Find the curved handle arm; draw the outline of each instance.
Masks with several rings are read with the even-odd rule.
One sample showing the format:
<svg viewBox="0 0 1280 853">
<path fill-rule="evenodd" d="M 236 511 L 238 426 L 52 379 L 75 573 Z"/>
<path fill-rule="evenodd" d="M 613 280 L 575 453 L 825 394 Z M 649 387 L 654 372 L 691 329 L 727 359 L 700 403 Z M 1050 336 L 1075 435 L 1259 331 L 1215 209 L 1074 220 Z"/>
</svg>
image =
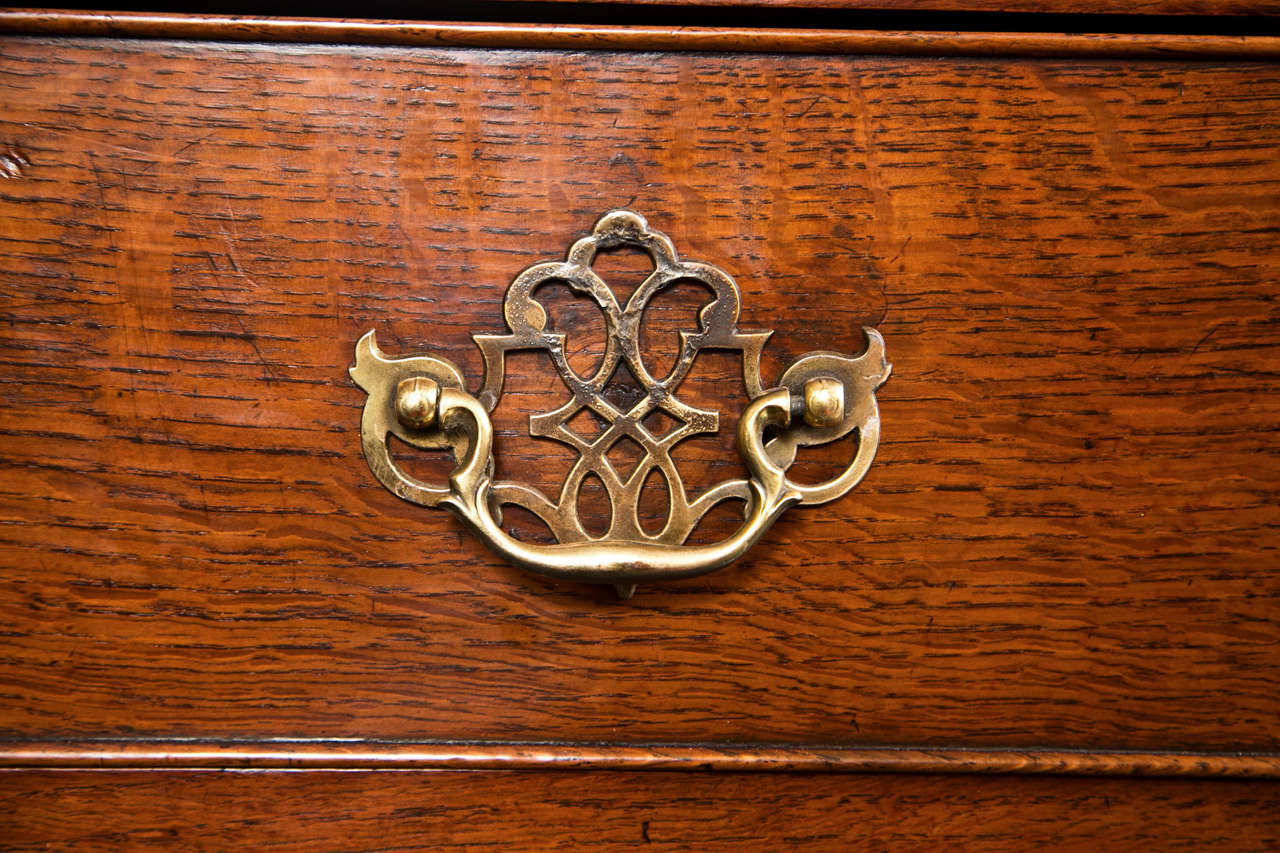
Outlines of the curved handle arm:
<svg viewBox="0 0 1280 853">
<path fill-rule="evenodd" d="M 443 440 L 459 460 L 446 488 L 429 485 L 404 471 L 395 463 L 388 446 L 388 435 L 406 431 L 402 417 L 393 428 L 387 408 L 402 409 L 391 396 L 370 394 L 362 424 L 378 432 L 364 431 L 362 446 L 377 479 L 400 498 L 423 505 L 448 507 L 492 549 L 512 563 L 542 575 L 617 585 L 620 590 L 633 589 L 636 583 L 692 577 L 723 567 L 745 554 L 789 506 L 849 490 L 865 473 L 875 449 L 879 417 L 861 434 L 857 456 L 841 475 L 824 484 L 809 486 L 795 484 L 771 457 L 763 437 L 770 426 L 786 431 L 791 423 L 793 394 L 784 387 L 768 391 L 750 403 L 740 418 L 737 437 L 740 452 L 751 476 L 746 482 L 750 504 L 745 521 L 733 535 L 713 545 L 683 546 L 631 541 L 595 541 L 538 546 L 519 541 L 503 531 L 491 511 L 493 427 L 487 411 L 478 399 L 461 389 L 438 386 L 434 377 L 412 377 L 433 385 L 434 410 L 427 419 L 435 447 Z"/>
</svg>

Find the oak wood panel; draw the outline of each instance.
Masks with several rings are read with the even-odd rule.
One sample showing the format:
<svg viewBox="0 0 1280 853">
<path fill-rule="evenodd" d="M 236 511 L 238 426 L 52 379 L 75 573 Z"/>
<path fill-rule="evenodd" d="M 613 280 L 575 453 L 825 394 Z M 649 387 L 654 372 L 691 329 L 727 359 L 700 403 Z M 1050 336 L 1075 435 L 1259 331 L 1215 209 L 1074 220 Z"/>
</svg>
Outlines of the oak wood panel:
<svg viewBox="0 0 1280 853">
<path fill-rule="evenodd" d="M 1115 56 L 1161 58 L 1223 58 L 1237 61 L 1280 58 L 1280 36 L 1192 35 L 1133 33 L 1097 33 L 1093 34 L 905 31 L 685 26 L 632 26 L 402 21 L 79 11 L 35 9 L 0 9 L 0 33 L 127 38 L 193 39 L 240 42 L 286 42 L 535 49 L 655 51 L 722 51 L 774 53 L 953 56 Z"/>
<path fill-rule="evenodd" d="M 1277 423 L 1276 236 L 1280 222 L 1280 67 L 1275 64 L 592 53 L 214 45 L 12 38 L 0 47 L 0 142 L 13 176 L 0 182 L 4 325 L 0 334 L 0 721 L 7 736 L 407 737 L 982 745 L 1274 750 L 1277 745 Z M 504 285 L 527 263 L 555 257 L 603 211 L 624 204 L 648 215 L 690 257 L 723 264 L 743 286 L 743 328 L 775 327 L 766 375 L 811 348 L 857 349 L 862 323 L 883 331 L 896 372 L 881 394 L 885 439 L 870 478 L 846 500 L 786 517 L 743 563 L 697 581 L 647 588 L 624 604 L 608 591 L 539 580 L 500 564 L 446 516 L 405 506 L 373 482 L 355 435 L 363 396 L 345 377 L 355 339 L 370 327 L 393 352 L 433 346 L 477 376 L 470 331 L 496 330 Z M 526 411 L 560 403 L 554 381 L 525 375 L 504 396 L 500 466 L 545 479 L 562 457 L 513 435 Z M 685 453 L 694 484 L 734 473 L 729 403 L 722 437 Z M 690 393 L 696 403 L 741 392 L 727 355 L 706 365 Z M 658 343 L 693 313 L 678 301 L 660 316 Z"/>
<path fill-rule="evenodd" d="M 0 850 L 255 849 L 259 850 L 552 849 L 738 850 L 953 849 L 996 851 L 1105 849 L 1111 851 L 1180 850 L 1264 851 L 1280 845 L 1280 798 L 1275 784 L 1170 780 L 1034 779 L 658 773 L 207 773 L 81 772 L 0 773 Z"/>
</svg>

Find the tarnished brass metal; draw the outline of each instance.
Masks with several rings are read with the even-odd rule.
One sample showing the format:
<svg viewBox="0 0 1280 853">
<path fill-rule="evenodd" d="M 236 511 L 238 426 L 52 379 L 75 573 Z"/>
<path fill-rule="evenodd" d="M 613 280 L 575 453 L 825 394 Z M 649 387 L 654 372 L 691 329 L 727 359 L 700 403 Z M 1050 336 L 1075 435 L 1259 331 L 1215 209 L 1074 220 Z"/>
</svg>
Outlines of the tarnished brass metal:
<svg viewBox="0 0 1280 853">
<path fill-rule="evenodd" d="M 362 450 L 376 478 L 397 496 L 419 505 L 447 507 L 499 554 L 519 566 L 549 576 L 613 585 L 627 598 L 637 584 L 695 576 L 723 566 L 742 556 L 789 506 L 828 502 L 846 493 L 866 475 L 878 444 L 880 423 L 874 392 L 891 373 L 880 334 L 866 327 L 866 350 L 858 357 L 818 351 L 801 357 L 784 371 L 775 386 L 765 387 L 760 374 L 760 353 L 771 332 L 738 330 L 740 291 L 728 274 L 713 265 L 680 259 L 669 239 L 632 211 L 618 210 L 603 215 L 590 235 L 573 244 L 564 262 L 538 263 L 519 274 L 508 288 L 504 305 L 507 334 L 473 334 L 484 358 L 484 377 L 477 394 L 468 393 L 461 372 L 449 361 L 430 355 L 391 358 L 379 348 L 372 330 L 360 338 L 350 376 L 368 395 L 361 421 Z M 529 434 L 568 444 L 579 455 L 554 499 L 522 483 L 493 481 L 493 430 L 489 415 L 501 396 L 507 351 L 533 349 L 546 351 L 570 395 L 557 409 L 529 417 Z M 751 477 L 723 482 L 690 501 L 670 450 L 689 436 L 719 431 L 719 412 L 689 406 L 675 395 L 702 349 L 741 351 L 748 402 L 738 422 L 737 445 Z M 714 297 L 698 314 L 697 327 L 680 332 L 680 348 L 675 364 L 665 376 L 653 377 L 640 355 L 639 332 L 642 315 L 654 295 L 684 279 L 705 284 Z M 593 300 L 604 316 L 607 342 L 599 367 L 589 376 L 580 376 L 566 361 L 564 334 L 548 328 L 547 313 L 534 292 L 554 280 Z M 799 448 L 838 440 L 856 431 L 857 451 L 841 475 L 813 486 L 794 483 L 785 475 Z M 623 307 L 591 266 L 598 252 L 623 247 L 644 250 L 655 266 Z M 404 472 L 390 453 L 390 435 L 420 449 L 452 449 L 457 464 L 446 486 L 430 485 Z M 734 535 L 712 545 L 681 545 L 708 510 L 726 500 L 746 501 L 745 521 Z M 612 519 L 603 535 L 590 536 L 577 514 L 578 492 L 589 474 L 599 478 L 612 505 Z M 655 534 L 643 530 L 637 513 L 642 487 L 655 469 L 665 478 L 669 497 L 666 524 Z M 558 544 L 536 545 L 517 540 L 501 528 L 501 506 L 522 506 L 547 524 Z M 618 406 L 605 390 L 624 366 L 641 390 L 640 399 Z M 626 438 L 644 450 L 641 460 L 630 472 L 616 469 L 608 452 Z M 566 424 L 586 409 L 606 425 L 596 437 L 584 438 Z M 657 435 L 643 421 L 657 411 L 674 420 L 676 427 Z"/>
</svg>

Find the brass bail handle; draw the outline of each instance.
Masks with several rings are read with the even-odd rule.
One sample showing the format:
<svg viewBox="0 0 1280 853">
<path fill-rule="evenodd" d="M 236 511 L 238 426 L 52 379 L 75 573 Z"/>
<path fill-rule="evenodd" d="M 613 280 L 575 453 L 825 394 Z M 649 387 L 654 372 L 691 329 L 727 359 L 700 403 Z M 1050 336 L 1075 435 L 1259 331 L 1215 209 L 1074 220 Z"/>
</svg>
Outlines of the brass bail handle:
<svg viewBox="0 0 1280 853">
<path fill-rule="evenodd" d="M 771 332 L 738 330 L 740 291 L 728 274 L 714 265 L 680 259 L 669 239 L 630 210 L 605 213 L 590 235 L 572 244 L 565 261 L 535 264 L 515 277 L 503 302 L 507 334 L 473 334 L 484 360 L 484 377 L 476 394 L 469 393 L 460 370 L 447 360 L 427 354 L 396 358 L 385 355 L 371 330 L 357 344 L 351 379 L 368 394 L 361 420 L 361 447 L 375 477 L 394 494 L 414 504 L 449 508 L 491 548 L 515 565 L 547 576 L 614 585 L 622 597 L 630 597 L 637 584 L 696 576 L 724 566 L 744 555 L 789 506 L 829 502 L 844 495 L 867 474 L 878 444 L 881 423 L 874 393 L 891 373 L 879 332 L 865 327 L 866 350 L 856 357 L 830 352 L 808 352 L 785 369 L 774 387 L 765 388 L 760 377 L 760 354 Z M 493 429 L 489 415 L 501 397 L 507 351 L 546 350 L 570 394 L 555 410 L 529 416 L 529 435 L 560 441 L 579 452 L 559 494 L 551 497 L 521 483 L 493 480 Z M 748 401 L 738 423 L 737 444 L 750 478 L 724 481 L 690 502 L 669 451 L 689 436 L 719 431 L 719 413 L 687 405 L 676 393 L 700 351 L 709 348 L 741 351 Z M 656 380 L 646 369 L 637 344 L 640 319 L 653 296 L 677 281 L 690 279 L 704 283 L 715 296 L 698 314 L 696 327 L 680 333 L 680 355 L 668 376 Z M 592 376 L 581 377 L 566 363 L 563 334 L 547 329 L 547 312 L 534 296 L 538 286 L 555 279 L 593 300 L 603 313 L 608 337 L 600 366 Z M 838 440 L 856 432 L 858 450 L 841 474 L 820 484 L 798 485 L 786 476 L 799 448 Z M 590 266 L 599 251 L 625 246 L 647 251 L 655 267 L 623 306 Z M 451 450 L 457 463 L 446 485 L 430 485 L 404 472 L 391 453 L 390 436 L 422 449 Z M 726 500 L 746 501 L 745 522 L 731 537 L 707 546 L 682 544 L 710 508 Z M 592 474 L 603 483 L 613 508 L 611 526 L 602 536 L 589 535 L 577 514 L 578 488 Z M 640 527 L 638 512 L 640 491 L 652 470 L 661 471 L 668 484 L 668 515 L 663 529 L 654 535 Z M 553 533 L 556 544 L 537 545 L 516 540 L 501 528 L 501 506 L 519 506 L 537 515 Z M 602 393 L 624 364 L 646 394 L 627 410 L 618 407 Z M 607 453 L 624 436 L 639 445 L 645 453 L 631 472 L 616 470 Z M 582 437 L 566 424 L 585 409 L 607 425 L 596 437 Z M 676 425 L 658 435 L 642 422 L 658 410 Z"/>
</svg>

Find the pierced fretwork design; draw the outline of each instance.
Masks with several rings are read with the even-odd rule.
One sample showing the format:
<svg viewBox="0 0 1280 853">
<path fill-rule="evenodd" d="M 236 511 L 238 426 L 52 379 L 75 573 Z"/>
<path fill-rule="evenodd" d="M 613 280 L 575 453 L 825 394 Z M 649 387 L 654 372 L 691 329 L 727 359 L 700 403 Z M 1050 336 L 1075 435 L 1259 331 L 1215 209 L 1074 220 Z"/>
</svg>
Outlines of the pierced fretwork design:
<svg viewBox="0 0 1280 853">
<path fill-rule="evenodd" d="M 770 331 L 740 331 L 737 326 L 741 299 L 736 284 L 724 271 L 710 264 L 681 260 L 670 240 L 634 213 L 618 211 L 601 218 L 591 234 L 573 244 L 565 261 L 538 264 L 519 274 L 507 292 L 504 309 L 509 335 L 473 335 L 485 358 L 485 380 L 479 399 L 492 411 L 502 390 L 505 353 L 512 350 L 545 350 L 571 395 L 559 408 L 529 418 L 530 435 L 560 441 L 579 453 L 554 501 L 533 488 L 514 483 L 495 483 L 490 496 L 493 503 L 519 505 L 541 517 L 561 544 L 591 540 L 578 517 L 578 493 L 586 476 L 594 473 L 603 483 L 612 508 L 611 524 L 601 538 L 679 544 L 685 540 L 707 510 L 727 499 L 750 500 L 745 479 L 725 482 L 690 501 L 670 451 L 678 442 L 695 435 L 719 431 L 719 412 L 691 406 L 678 398 L 678 390 L 702 349 L 741 350 L 745 385 L 751 398 L 762 393 L 759 360 Z M 654 377 L 639 351 L 642 315 L 656 295 L 679 282 L 695 282 L 710 291 L 711 301 L 700 310 L 695 328 L 680 331 L 677 360 L 666 376 Z M 548 329 L 548 313 L 535 297 L 539 286 L 559 281 L 593 301 L 603 314 L 606 329 L 605 352 L 593 376 L 581 376 L 567 363 L 564 334 Z M 625 247 L 640 249 L 650 256 L 654 268 L 621 308 L 612 290 L 591 266 L 599 252 Z M 655 468 L 666 480 L 669 503 L 666 524 L 656 535 L 643 530 L 638 515 L 640 491 Z M 568 425 L 587 409 L 605 425 L 598 435 L 583 435 Z M 619 444 L 630 440 L 643 454 L 634 468 L 617 464 Z M 640 389 L 639 399 L 628 407 L 614 405 L 628 396 L 608 393 L 612 382 Z M 674 421 L 665 432 L 652 433 L 644 421 L 657 411 Z"/>
</svg>

